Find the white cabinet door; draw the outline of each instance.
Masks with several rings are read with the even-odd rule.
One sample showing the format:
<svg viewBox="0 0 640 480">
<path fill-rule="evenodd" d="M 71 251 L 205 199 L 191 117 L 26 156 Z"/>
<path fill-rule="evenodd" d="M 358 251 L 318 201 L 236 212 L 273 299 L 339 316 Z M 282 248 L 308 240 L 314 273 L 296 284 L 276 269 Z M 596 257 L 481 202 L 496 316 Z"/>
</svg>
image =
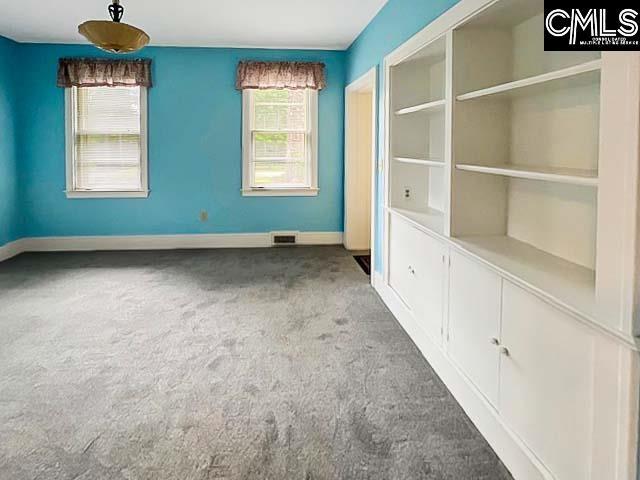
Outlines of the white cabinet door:
<svg viewBox="0 0 640 480">
<path fill-rule="evenodd" d="M 416 287 L 413 291 L 414 316 L 417 323 L 434 342 L 441 346 L 442 340 L 442 331 L 444 315 L 445 288 L 445 248 L 440 242 L 425 234 L 417 231 L 418 235 L 413 238 L 414 244 L 411 249 L 415 258 L 413 273 L 416 283 Z"/>
<path fill-rule="evenodd" d="M 412 237 L 414 228 L 401 219 L 391 214 L 390 220 L 389 263 L 389 284 L 393 290 L 397 293 L 408 307 L 413 310 L 414 306 L 412 301 L 414 296 L 412 292 L 413 276 L 411 272 L 413 271 L 412 261 L 414 256 L 411 251 Z"/>
<path fill-rule="evenodd" d="M 441 243 L 411 225 L 403 219 L 391 216 L 389 264 L 389 284 L 402 299 L 411 311 L 416 322 L 429 338 L 438 344 L 442 343 L 442 331 L 444 307 L 445 283 L 445 248 Z"/>
<path fill-rule="evenodd" d="M 590 478 L 589 472 L 592 430 L 592 390 L 594 359 L 594 340 L 592 334 L 571 318 L 531 294 L 504 280 L 503 291 L 502 344 L 509 352 L 502 355 L 500 367 L 501 375 L 499 407 L 501 415 L 510 427 L 537 455 L 558 480 L 574 480 Z"/>
<path fill-rule="evenodd" d="M 448 352 L 453 360 L 492 404 L 497 405 L 499 350 L 498 346 L 500 323 L 501 278 L 473 260 L 452 251 L 449 275 L 449 303 Z"/>
</svg>

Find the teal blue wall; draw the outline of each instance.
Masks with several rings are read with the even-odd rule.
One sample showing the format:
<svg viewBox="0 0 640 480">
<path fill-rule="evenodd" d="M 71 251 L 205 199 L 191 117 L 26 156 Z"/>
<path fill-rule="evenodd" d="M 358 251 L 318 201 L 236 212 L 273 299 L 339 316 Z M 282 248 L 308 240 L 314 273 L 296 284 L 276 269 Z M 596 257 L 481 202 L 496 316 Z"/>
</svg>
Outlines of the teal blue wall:
<svg viewBox="0 0 640 480">
<path fill-rule="evenodd" d="M 90 46 L 19 44 L 19 57 L 21 73 L 19 120 L 20 178 L 25 224 L 23 237 L 52 236 L 261 232 L 276 230 L 325 231 L 338 232 L 343 231 L 343 136 L 344 122 L 345 52 L 315 51 L 152 47 L 143 50 L 138 56 L 152 58 L 154 82 L 148 98 L 149 142 L 149 178 L 151 193 L 149 199 L 67 199 L 64 194 L 65 176 L 64 93 L 55 85 L 57 58 L 71 56 L 98 56 L 102 53 Z M 236 64 L 242 59 L 320 61 L 326 64 L 328 87 L 319 93 L 319 197 L 241 197 L 241 116 L 242 96 L 234 87 Z M 209 220 L 204 223 L 199 220 L 200 210 L 209 211 Z"/>
<path fill-rule="evenodd" d="M 15 62 L 18 44 L 0 36 L 0 246 L 17 239 L 20 234 L 18 182 L 16 140 L 17 105 L 16 78 Z"/>
<path fill-rule="evenodd" d="M 390 53 L 447 10 L 456 4 L 459 0 L 390 0 L 354 42 L 347 51 L 347 69 L 346 74 L 347 84 L 351 83 L 372 68 L 377 66 L 378 78 L 378 97 L 379 101 L 378 118 L 378 151 L 379 158 L 383 158 L 384 123 L 382 107 L 383 103 L 384 81 L 383 61 L 385 56 Z M 383 201 L 384 187 L 382 173 L 378 177 L 376 216 L 376 245 L 381 245 L 382 229 Z M 382 248 L 376 248 L 375 271 L 382 272 Z"/>
</svg>

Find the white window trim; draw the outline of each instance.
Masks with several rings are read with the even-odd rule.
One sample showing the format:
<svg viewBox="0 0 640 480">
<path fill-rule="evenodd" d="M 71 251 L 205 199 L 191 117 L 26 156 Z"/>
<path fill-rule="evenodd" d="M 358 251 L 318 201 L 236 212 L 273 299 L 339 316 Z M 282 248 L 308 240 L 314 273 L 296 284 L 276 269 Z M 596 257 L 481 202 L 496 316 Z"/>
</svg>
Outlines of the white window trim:
<svg viewBox="0 0 640 480">
<path fill-rule="evenodd" d="M 308 110 L 309 122 L 309 135 L 310 143 L 309 147 L 310 157 L 309 161 L 310 175 L 310 187 L 306 188 L 291 187 L 273 188 L 251 188 L 251 160 L 252 156 L 251 125 L 252 114 L 251 109 L 251 91 L 246 89 L 243 92 L 242 155 L 243 159 L 242 170 L 242 196 L 273 196 L 277 197 L 312 196 L 317 196 L 319 191 L 318 184 L 318 90 L 309 89 L 309 106 Z"/>
<path fill-rule="evenodd" d="M 75 111 L 74 96 L 72 92 L 72 88 L 65 88 L 65 136 L 66 158 L 66 188 L 65 193 L 67 198 L 71 199 L 86 198 L 147 198 L 149 194 L 148 181 L 148 128 L 147 87 L 140 87 L 140 105 L 141 151 L 141 189 L 137 190 L 88 190 L 76 189 L 74 177 L 75 170 L 73 128 L 73 116 Z"/>
</svg>

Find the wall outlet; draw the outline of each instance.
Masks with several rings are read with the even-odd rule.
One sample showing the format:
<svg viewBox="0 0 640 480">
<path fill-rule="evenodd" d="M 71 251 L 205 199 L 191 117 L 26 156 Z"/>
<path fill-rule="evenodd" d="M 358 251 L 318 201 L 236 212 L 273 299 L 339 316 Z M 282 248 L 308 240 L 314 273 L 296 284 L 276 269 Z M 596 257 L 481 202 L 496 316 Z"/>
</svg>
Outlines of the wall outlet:
<svg viewBox="0 0 640 480">
<path fill-rule="evenodd" d="M 200 221 L 203 222 L 207 222 L 209 217 L 208 214 L 209 213 L 205 210 L 202 210 L 199 215 Z"/>
<path fill-rule="evenodd" d="M 410 199 L 411 197 L 411 192 L 410 188 L 406 187 L 404 189 L 404 198 L 406 199 Z"/>
</svg>

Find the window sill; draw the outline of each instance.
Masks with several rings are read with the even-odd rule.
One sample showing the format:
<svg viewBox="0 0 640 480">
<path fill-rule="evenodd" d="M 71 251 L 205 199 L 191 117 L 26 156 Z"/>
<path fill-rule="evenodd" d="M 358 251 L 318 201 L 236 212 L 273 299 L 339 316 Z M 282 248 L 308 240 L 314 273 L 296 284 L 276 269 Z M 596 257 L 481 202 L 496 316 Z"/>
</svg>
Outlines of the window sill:
<svg viewBox="0 0 640 480">
<path fill-rule="evenodd" d="M 150 195 L 148 190 L 134 191 L 67 191 L 65 193 L 67 198 L 71 199 L 94 198 L 146 198 Z"/>
<path fill-rule="evenodd" d="M 242 196 L 259 196 L 282 197 L 311 196 L 317 196 L 319 192 L 319 188 L 305 188 L 293 189 L 283 188 L 279 189 L 275 188 L 271 189 L 265 188 L 258 188 L 254 189 L 242 189 Z"/>
</svg>

